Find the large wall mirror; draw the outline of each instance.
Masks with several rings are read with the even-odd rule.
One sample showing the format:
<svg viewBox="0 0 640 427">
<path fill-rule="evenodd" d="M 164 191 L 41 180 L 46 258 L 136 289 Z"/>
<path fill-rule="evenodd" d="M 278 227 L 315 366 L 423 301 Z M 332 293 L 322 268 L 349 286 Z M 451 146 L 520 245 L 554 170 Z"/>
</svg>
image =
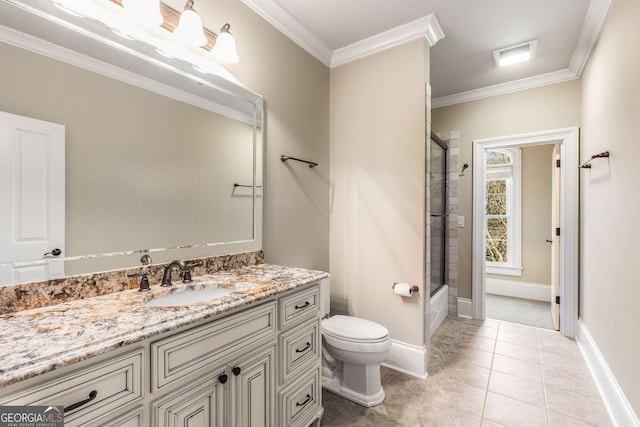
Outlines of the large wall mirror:
<svg viewBox="0 0 640 427">
<path fill-rule="evenodd" d="M 139 266 L 141 255 L 150 254 L 154 263 L 261 249 L 262 201 L 263 100 L 227 75 L 198 74 L 189 64 L 163 57 L 136 42 L 122 39 L 95 22 L 65 14 L 46 0 L 20 1 L 0 0 L 0 54 L 4 72 L 0 84 L 0 181 L 0 217 L 0 285 Z M 62 167 L 54 162 L 61 147 L 50 144 L 59 129 L 62 133 Z M 62 220 L 46 210 L 62 197 Z M 55 167 L 62 168 L 63 187 L 55 183 Z"/>
</svg>

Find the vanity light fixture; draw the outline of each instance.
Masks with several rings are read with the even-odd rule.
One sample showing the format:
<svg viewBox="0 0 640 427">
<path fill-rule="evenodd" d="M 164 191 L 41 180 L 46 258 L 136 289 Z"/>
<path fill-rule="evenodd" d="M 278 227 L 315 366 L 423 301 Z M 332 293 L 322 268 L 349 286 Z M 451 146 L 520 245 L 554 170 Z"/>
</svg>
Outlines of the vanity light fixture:
<svg viewBox="0 0 640 427">
<path fill-rule="evenodd" d="M 180 17 L 179 23 L 173 33 L 173 37 L 177 40 L 188 45 L 196 47 L 207 45 L 207 39 L 204 33 L 202 21 L 198 13 L 193 9 L 194 4 L 194 0 L 187 0 L 183 11 Z"/>
<path fill-rule="evenodd" d="M 102 23 L 115 33 L 128 40 L 136 40 L 153 46 L 157 52 L 169 58 L 185 61 L 191 64 L 194 69 L 206 74 L 214 74 L 233 80 L 228 71 L 221 67 L 220 63 L 239 63 L 235 40 L 229 31 L 231 27 L 227 22 L 217 35 L 203 26 L 202 20 L 194 8 L 194 0 L 187 0 L 183 12 L 179 13 L 158 0 L 50 0 L 54 5 L 75 17 L 88 18 Z"/>
<path fill-rule="evenodd" d="M 500 49 L 494 50 L 493 53 L 494 59 L 498 67 L 506 66 L 527 61 L 533 58 L 535 55 L 537 44 L 537 40 L 532 40 L 527 42 L 526 42 Z"/>
</svg>

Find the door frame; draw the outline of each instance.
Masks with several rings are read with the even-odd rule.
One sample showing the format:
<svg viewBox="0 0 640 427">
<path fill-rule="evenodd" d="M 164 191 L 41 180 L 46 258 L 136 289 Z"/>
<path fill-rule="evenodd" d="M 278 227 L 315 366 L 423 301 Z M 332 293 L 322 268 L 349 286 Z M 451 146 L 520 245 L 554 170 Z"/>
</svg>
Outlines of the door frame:
<svg viewBox="0 0 640 427">
<path fill-rule="evenodd" d="M 578 313 L 579 261 L 579 168 L 579 127 L 560 129 L 475 140 L 473 142 L 473 220 L 472 243 L 472 314 L 474 319 L 485 319 L 485 264 L 483 255 L 485 251 L 484 226 L 484 202 L 485 150 L 490 149 L 522 147 L 558 143 L 561 147 L 560 226 L 561 230 L 560 261 L 561 265 L 560 278 L 560 312 L 561 318 L 560 331 L 563 336 L 575 337 Z"/>
</svg>

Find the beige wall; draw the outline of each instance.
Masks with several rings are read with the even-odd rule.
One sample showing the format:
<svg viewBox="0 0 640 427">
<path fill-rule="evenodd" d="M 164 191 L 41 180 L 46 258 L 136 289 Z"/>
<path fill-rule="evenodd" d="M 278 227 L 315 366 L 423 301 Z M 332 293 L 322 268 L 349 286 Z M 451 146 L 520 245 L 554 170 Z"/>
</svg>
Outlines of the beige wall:
<svg viewBox="0 0 640 427">
<path fill-rule="evenodd" d="M 213 2 L 200 2 L 197 7 L 203 14 L 206 7 L 212 10 L 211 16 L 220 16 L 221 22 L 208 24 L 212 28 L 218 28 L 230 21 L 241 59 L 240 63 L 227 68 L 248 88 L 264 96 L 266 103 L 266 130 L 264 240 L 265 260 L 270 263 L 318 269 L 328 271 L 329 263 L 329 69 L 252 11 L 239 0 L 220 0 Z M 318 167 L 311 169 L 300 163 L 283 164 L 280 160 L 282 153 L 320 163 Z"/>
<path fill-rule="evenodd" d="M 476 139 L 495 137 L 575 126 L 580 125 L 580 84 L 578 80 L 529 90 L 436 109 L 432 110 L 432 124 L 434 132 L 444 132 L 454 130 L 460 130 L 460 164 L 468 163 L 472 167 L 472 142 Z M 471 298 L 472 194 L 472 173 L 471 168 L 458 181 L 459 201 L 458 212 L 465 217 L 465 228 L 459 229 L 460 266 L 459 279 L 459 297 Z"/>
<path fill-rule="evenodd" d="M 617 0 L 610 15 L 598 44 L 592 54 L 582 78 L 583 122 L 581 137 L 581 159 L 586 160 L 593 154 L 609 150 L 612 158 L 594 160 L 592 169 L 581 171 L 581 268 L 580 315 L 634 410 L 636 414 L 640 414 L 640 348 L 638 311 L 637 306 L 640 296 L 637 266 L 640 259 L 640 228 L 638 224 L 640 169 L 638 162 L 640 154 L 640 53 L 637 42 L 640 37 L 640 3 L 634 0 Z"/>
<path fill-rule="evenodd" d="M 419 285 L 423 290 L 425 211 L 425 84 L 428 79 L 428 47 L 420 39 L 332 69 L 331 74 L 331 177 L 332 194 L 330 240 L 332 309 L 343 309 L 354 315 L 372 320 L 388 327 L 393 339 L 420 346 L 424 345 L 423 318 L 424 294 L 403 298 L 392 293 L 393 282 L 407 282 Z"/>
<path fill-rule="evenodd" d="M 522 172 L 522 198 L 521 202 L 522 230 L 522 276 L 486 275 L 490 277 L 505 280 L 550 285 L 551 277 L 551 245 L 545 241 L 551 239 L 552 163 L 553 145 L 544 145 L 540 146 L 526 147 L 521 148 Z"/>
</svg>

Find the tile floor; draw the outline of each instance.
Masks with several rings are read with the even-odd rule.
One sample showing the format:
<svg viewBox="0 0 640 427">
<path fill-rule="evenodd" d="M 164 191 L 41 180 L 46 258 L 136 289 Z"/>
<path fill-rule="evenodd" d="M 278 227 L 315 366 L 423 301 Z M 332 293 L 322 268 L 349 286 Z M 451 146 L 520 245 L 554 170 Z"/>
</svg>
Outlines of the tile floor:
<svg viewBox="0 0 640 427">
<path fill-rule="evenodd" d="M 364 408 L 324 390 L 323 395 L 324 416 L 321 426 L 423 426 L 446 427 L 450 426 L 503 427 L 553 426 L 557 427 L 612 426 L 591 376 L 575 342 L 565 338 L 553 331 L 489 319 L 484 322 L 451 317 L 446 319 L 431 341 L 428 379 L 422 380 L 382 367 L 382 380 L 386 395 L 385 403 L 373 408 Z"/>
</svg>

